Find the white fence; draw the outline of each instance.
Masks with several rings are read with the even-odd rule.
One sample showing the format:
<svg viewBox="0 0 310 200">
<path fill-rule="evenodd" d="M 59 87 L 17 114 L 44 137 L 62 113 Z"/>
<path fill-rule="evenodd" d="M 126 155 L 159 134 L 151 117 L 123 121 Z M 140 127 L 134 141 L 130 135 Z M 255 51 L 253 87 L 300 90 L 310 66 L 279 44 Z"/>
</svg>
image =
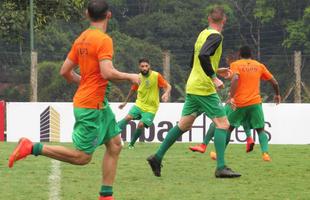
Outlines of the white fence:
<svg viewBox="0 0 310 200">
<path fill-rule="evenodd" d="M 58 126 L 60 139 L 60 142 L 71 142 L 71 136 L 74 123 L 73 108 L 71 103 L 7 103 L 7 141 L 17 141 L 21 137 L 27 137 L 36 142 L 40 141 L 40 135 L 44 128 L 45 133 L 47 128 L 43 127 L 45 123 L 53 124 L 52 122 L 56 120 L 56 125 L 49 126 Z M 276 106 L 275 104 L 264 104 L 263 107 L 265 115 L 265 128 L 269 136 L 270 144 L 310 144 L 310 134 L 307 125 L 310 124 L 310 104 L 281 104 Z M 156 115 L 153 126 L 146 130 L 144 134 L 140 137 L 140 141 L 149 142 L 161 142 L 166 135 L 168 130 L 174 126 L 180 118 L 183 104 L 181 103 L 161 103 L 160 107 Z M 209 119 L 202 115 L 195 122 L 191 131 L 185 133 L 179 141 L 182 142 L 202 142 L 204 134 L 207 130 L 210 123 Z M 133 104 L 129 104 L 122 110 L 118 110 L 119 103 L 110 103 L 118 121 L 126 115 Z M 241 127 L 233 132 L 231 137 L 232 143 L 241 143 L 245 141 L 245 135 Z M 137 122 L 131 122 L 122 133 L 123 140 L 129 141 L 132 133 L 136 129 Z M 52 107 L 53 112 L 47 113 L 50 107 Z M 253 138 L 257 139 L 256 133 Z M 51 135 L 57 133 L 50 133 Z M 55 110 L 57 114 L 55 116 Z"/>
</svg>

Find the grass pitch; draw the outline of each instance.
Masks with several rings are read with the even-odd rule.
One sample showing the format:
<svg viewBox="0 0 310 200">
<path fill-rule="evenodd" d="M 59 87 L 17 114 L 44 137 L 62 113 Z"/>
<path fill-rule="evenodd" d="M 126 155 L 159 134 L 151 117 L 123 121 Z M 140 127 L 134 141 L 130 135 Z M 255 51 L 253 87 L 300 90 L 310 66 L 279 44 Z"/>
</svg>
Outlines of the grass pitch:
<svg viewBox="0 0 310 200">
<path fill-rule="evenodd" d="M 125 146 L 121 154 L 116 181 L 114 187 L 114 195 L 117 200 L 189 200 L 212 199 L 260 199 L 281 200 L 310 199 L 310 145 L 270 145 L 272 162 L 268 163 L 262 161 L 259 145 L 256 145 L 254 151 L 250 153 L 245 153 L 245 145 L 230 144 L 226 152 L 227 164 L 236 171 L 241 173 L 243 177 L 236 179 L 214 179 L 214 173 L 216 162 L 209 159 L 209 152 L 214 148 L 212 143 L 206 154 L 193 153 L 188 150 L 189 143 L 177 143 L 169 150 L 163 162 L 162 177 L 158 178 L 153 175 L 145 159 L 156 150 L 159 144 L 137 143 L 135 150 L 128 150 Z M 8 157 L 15 147 L 16 143 L 0 143 L 0 200 L 22 200 L 26 199 L 37 200 L 44 200 L 49 199 L 51 184 L 55 184 L 49 179 L 52 169 L 52 162 L 49 158 L 29 156 L 26 160 L 17 162 L 12 170 L 7 167 Z M 99 148 L 94 155 L 91 164 L 81 167 L 63 163 L 60 164 L 61 173 L 59 200 L 94 200 L 98 198 L 101 176 L 101 164 L 104 148 Z"/>
</svg>

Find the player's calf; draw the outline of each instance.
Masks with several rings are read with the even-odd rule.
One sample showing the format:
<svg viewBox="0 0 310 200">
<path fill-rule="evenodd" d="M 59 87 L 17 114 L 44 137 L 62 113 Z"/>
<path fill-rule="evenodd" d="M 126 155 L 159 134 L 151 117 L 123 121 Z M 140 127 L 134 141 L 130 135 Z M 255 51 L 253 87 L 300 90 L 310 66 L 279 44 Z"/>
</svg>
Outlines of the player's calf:
<svg viewBox="0 0 310 200">
<path fill-rule="evenodd" d="M 72 161 L 71 164 L 78 165 L 86 165 L 91 161 L 92 157 L 92 156 L 87 154 L 83 152 L 82 152 L 78 155 L 80 156 L 75 157 Z"/>
</svg>

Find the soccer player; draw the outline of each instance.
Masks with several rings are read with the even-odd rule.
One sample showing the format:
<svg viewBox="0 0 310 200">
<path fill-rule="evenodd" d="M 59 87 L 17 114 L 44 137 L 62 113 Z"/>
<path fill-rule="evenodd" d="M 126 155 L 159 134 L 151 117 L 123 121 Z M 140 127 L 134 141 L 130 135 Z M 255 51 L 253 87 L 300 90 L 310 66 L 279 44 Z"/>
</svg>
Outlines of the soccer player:
<svg viewBox="0 0 310 200">
<path fill-rule="evenodd" d="M 203 153 L 205 152 L 209 143 L 214 136 L 215 126 L 216 125 L 212 122 L 210 125 L 208 130 L 205 136 L 203 143 L 194 146 L 190 146 L 189 149 L 194 152 L 198 152 Z M 243 125 L 244 130 L 247 138 L 246 141 L 246 152 L 251 152 L 253 149 L 255 144 L 251 135 L 251 130 L 245 125 Z M 231 52 L 225 57 L 226 63 L 229 67 L 232 62 L 233 62 L 237 60 L 237 55 L 233 52 Z M 225 77 L 226 73 L 225 68 L 219 68 L 217 72 L 218 75 L 222 76 L 221 72 L 223 71 L 223 76 L 226 79 L 231 79 L 232 77 L 232 72 L 230 71 L 231 75 L 230 73 L 227 77 Z M 227 103 L 224 108 L 227 116 L 232 112 L 231 106 Z M 216 153 L 212 151 L 211 150 L 210 155 L 211 159 L 216 160 Z M 231 133 L 227 134 L 226 144 L 227 146 L 230 141 L 230 134 Z"/>
<path fill-rule="evenodd" d="M 190 129 L 197 116 L 204 113 L 215 123 L 215 134 L 214 138 L 217 155 L 217 167 L 215 173 L 215 177 L 220 178 L 232 178 L 242 176 L 226 166 L 224 159 L 225 146 L 229 124 L 222 104 L 216 90 L 224 87 L 223 82 L 217 78 L 216 73 L 222 53 L 222 43 L 223 37 L 220 32 L 222 31 L 226 20 L 224 9 L 220 7 L 214 7 L 209 14 L 208 19 L 209 27 L 202 31 L 199 35 L 195 44 L 192 59 L 192 69 L 189 77 L 187 81 L 186 92 L 186 98 L 182 112 L 182 116 L 177 125 L 171 129 L 155 154 L 148 157 L 147 160 L 155 176 L 161 176 L 161 165 L 164 155 L 171 146 L 182 134 Z"/>
<path fill-rule="evenodd" d="M 231 124 L 230 130 L 233 130 L 233 128 L 240 126 L 241 123 L 246 123 L 251 129 L 255 129 L 257 131 L 261 148 L 263 160 L 266 161 L 271 161 L 270 155 L 268 153 L 268 138 L 264 130 L 264 116 L 262 108 L 262 100 L 260 94 L 260 79 L 265 80 L 269 82 L 273 87 L 275 94 L 274 100 L 278 105 L 281 101 L 279 86 L 276 80 L 273 76 L 263 64 L 251 58 L 252 57 L 251 50 L 248 46 L 244 46 L 240 48 L 239 53 L 240 59 L 232 63 L 230 67 L 234 74 L 232 78 L 230 93 L 230 98 L 229 102 L 236 108 L 228 117 Z"/>
<path fill-rule="evenodd" d="M 130 143 L 128 148 L 130 149 L 134 148 L 134 144 L 139 137 L 143 131 L 144 127 L 148 128 L 148 127 L 152 125 L 154 118 L 159 106 L 159 100 L 160 88 L 163 88 L 164 92 L 161 98 L 163 102 L 167 102 L 170 96 L 171 88 L 170 84 L 165 80 L 161 74 L 153 70 L 151 70 L 151 66 L 149 60 L 145 58 L 139 59 L 140 79 L 140 85 L 133 85 L 124 103 L 122 103 L 118 108 L 123 109 L 126 105 L 128 101 L 133 95 L 137 91 L 138 93 L 136 101 L 134 106 L 130 110 L 128 114 L 125 118 L 118 122 L 119 128 L 123 129 L 130 120 L 140 120 L 137 128 Z"/>
<path fill-rule="evenodd" d="M 113 190 L 112 188 L 116 173 L 117 164 L 121 147 L 121 143 L 120 130 L 116 123 L 115 116 L 110 107 L 106 102 L 104 94 L 109 80 L 127 80 L 137 84 L 139 81 L 139 76 L 135 74 L 122 73 L 115 69 L 112 62 L 113 54 L 113 43 L 111 38 L 106 33 L 108 22 L 111 17 L 108 4 L 103 0 L 90 0 L 87 9 L 87 15 L 90 21 L 90 27 L 81 34 L 75 41 L 64 63 L 61 68 L 60 73 L 68 82 L 74 82 L 79 84 L 78 90 L 75 94 L 73 102 L 74 108 L 75 123 L 72 138 L 75 149 L 71 149 L 63 146 L 55 146 L 39 143 L 32 143 L 28 138 L 21 138 L 17 146 L 9 159 L 9 167 L 13 167 L 14 162 L 24 158 L 31 154 L 35 156 L 42 155 L 54 159 L 76 165 L 86 165 L 91 161 L 92 155 L 96 148 L 105 143 L 106 151 L 103 158 L 102 177 L 102 187 L 101 185 L 99 200 L 113 200 Z M 81 76 L 74 72 L 76 67 L 80 68 Z"/>
</svg>

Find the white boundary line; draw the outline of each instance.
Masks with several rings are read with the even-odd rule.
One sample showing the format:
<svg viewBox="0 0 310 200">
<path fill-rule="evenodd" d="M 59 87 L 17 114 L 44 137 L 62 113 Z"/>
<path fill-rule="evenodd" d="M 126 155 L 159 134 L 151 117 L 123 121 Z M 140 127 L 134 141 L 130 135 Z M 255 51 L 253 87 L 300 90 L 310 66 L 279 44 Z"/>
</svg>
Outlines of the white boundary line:
<svg viewBox="0 0 310 200">
<path fill-rule="evenodd" d="M 61 200 L 60 194 L 61 186 L 61 176 L 60 161 L 55 160 L 51 160 L 51 170 L 50 174 L 48 178 L 49 188 L 49 200 Z"/>
</svg>

